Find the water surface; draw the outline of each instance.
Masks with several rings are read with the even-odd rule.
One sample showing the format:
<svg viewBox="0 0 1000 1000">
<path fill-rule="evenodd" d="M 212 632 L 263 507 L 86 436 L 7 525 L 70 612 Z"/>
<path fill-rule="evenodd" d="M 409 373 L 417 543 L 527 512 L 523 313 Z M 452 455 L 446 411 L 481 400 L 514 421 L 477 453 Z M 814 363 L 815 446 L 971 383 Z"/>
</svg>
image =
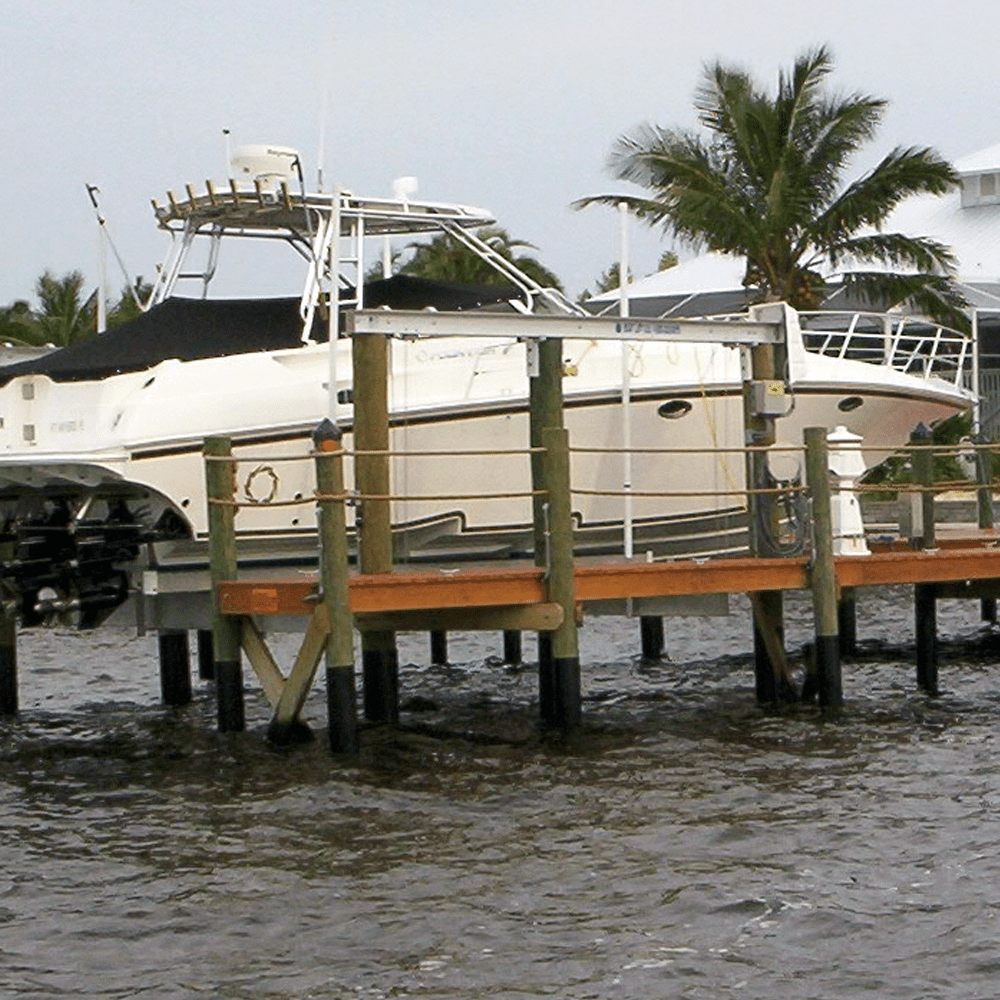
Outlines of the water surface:
<svg viewBox="0 0 1000 1000">
<path fill-rule="evenodd" d="M 248 670 L 247 733 L 218 735 L 211 687 L 197 682 L 195 703 L 178 710 L 160 706 L 155 637 L 39 631 L 21 638 L 21 718 L 0 723 L 0 995 L 16 998 L 524 998 L 674 998 L 993 997 L 1000 960 L 1000 761 L 997 634 L 979 623 L 977 603 L 940 602 L 942 696 L 930 698 L 915 691 L 910 595 L 890 588 L 867 596 L 859 608 L 860 656 L 844 669 L 847 709 L 840 722 L 823 721 L 814 707 L 766 712 L 755 707 L 745 604 L 728 619 L 667 621 L 668 661 L 645 665 L 638 657 L 638 623 L 596 618 L 581 631 L 586 723 L 569 740 L 538 728 L 535 671 L 502 666 L 499 635 L 453 635 L 448 667 L 427 667 L 426 636 L 401 636 L 403 700 L 421 697 L 398 729 L 366 728 L 360 759 L 331 758 L 324 744 L 322 686 L 306 706 L 319 738 L 311 746 L 278 753 L 264 742 L 268 710 Z M 808 602 L 788 602 L 789 648 L 810 638 Z M 288 664 L 297 640 L 283 636 L 274 643 Z"/>
</svg>

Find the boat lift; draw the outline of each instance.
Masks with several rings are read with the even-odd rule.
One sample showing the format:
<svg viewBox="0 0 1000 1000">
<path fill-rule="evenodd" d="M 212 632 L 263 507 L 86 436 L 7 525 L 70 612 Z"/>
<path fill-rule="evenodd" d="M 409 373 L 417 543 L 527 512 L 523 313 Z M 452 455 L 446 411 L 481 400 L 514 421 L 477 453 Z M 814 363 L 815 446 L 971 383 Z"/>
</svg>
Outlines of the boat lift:
<svg viewBox="0 0 1000 1000">
<path fill-rule="evenodd" d="M 788 307 L 782 302 L 752 307 L 749 319 L 715 320 L 673 320 L 557 314 L 443 313 L 430 310 L 356 310 L 345 315 L 346 334 L 411 339 L 442 337 L 514 338 L 527 343 L 527 376 L 539 376 L 539 342 L 561 339 L 678 342 L 713 343 L 740 349 L 743 380 L 745 443 L 756 448 L 747 455 L 747 486 L 762 480 L 767 459 L 762 449 L 775 444 L 775 420 L 788 412 L 785 353 Z M 631 477 L 626 465 L 623 486 L 625 501 L 623 549 L 627 559 L 633 557 L 633 529 L 631 513 Z M 756 535 L 756 496 L 752 490 L 748 493 L 751 516 L 751 550 L 765 555 L 767 547 Z M 336 385 L 335 352 L 331 350 L 331 385 Z M 337 422 L 337 401 L 331 403 L 331 418 Z"/>
<path fill-rule="evenodd" d="M 666 320 L 641 318 L 480 312 L 441 313 L 429 310 L 360 310 L 345 314 L 347 334 L 373 334 L 405 339 L 440 337 L 504 337 L 527 341 L 564 339 L 635 341 L 669 341 L 714 343 L 740 348 L 766 344 L 777 345 L 785 343 L 786 305 L 779 303 L 754 307 L 751 320 Z"/>
</svg>

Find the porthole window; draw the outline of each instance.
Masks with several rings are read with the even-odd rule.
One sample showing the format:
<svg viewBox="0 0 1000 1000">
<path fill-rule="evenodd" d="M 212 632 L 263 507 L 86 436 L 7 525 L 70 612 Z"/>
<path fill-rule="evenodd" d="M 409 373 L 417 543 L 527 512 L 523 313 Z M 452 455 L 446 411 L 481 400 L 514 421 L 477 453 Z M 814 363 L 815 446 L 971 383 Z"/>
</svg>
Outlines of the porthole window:
<svg viewBox="0 0 1000 1000">
<path fill-rule="evenodd" d="M 838 409 L 843 412 L 850 412 L 862 406 L 864 401 L 861 397 L 857 395 L 846 397 L 838 402 Z"/>
<path fill-rule="evenodd" d="M 669 419 L 678 419 L 688 414 L 692 410 L 693 405 L 689 400 L 683 399 L 673 399 L 665 402 L 660 405 L 657 412 L 662 418 Z"/>
</svg>

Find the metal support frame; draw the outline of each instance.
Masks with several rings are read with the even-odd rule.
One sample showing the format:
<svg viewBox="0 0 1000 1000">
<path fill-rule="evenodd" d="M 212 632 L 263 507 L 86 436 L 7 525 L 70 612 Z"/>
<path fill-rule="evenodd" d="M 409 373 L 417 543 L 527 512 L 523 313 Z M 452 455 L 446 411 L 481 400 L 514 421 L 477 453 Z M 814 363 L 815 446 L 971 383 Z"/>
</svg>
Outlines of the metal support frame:
<svg viewBox="0 0 1000 1000">
<path fill-rule="evenodd" d="M 670 341 L 704 343 L 720 343 L 731 346 L 784 343 L 784 320 L 762 321 L 661 320 L 595 316 L 555 315 L 518 315 L 482 312 L 474 314 L 400 310 L 361 310 L 346 315 L 347 331 L 351 334 L 392 336 L 402 338 L 441 337 L 474 337 L 530 340 L 563 339 L 635 341 Z"/>
<path fill-rule="evenodd" d="M 536 298 L 543 299 L 561 312 L 572 315 L 584 316 L 588 315 L 582 307 L 573 303 L 561 292 L 555 289 L 543 287 L 519 269 L 514 264 L 491 247 L 475 233 L 452 221 L 443 225 L 443 230 L 486 261 L 507 280 L 522 290 L 528 301 L 530 307 L 534 308 Z"/>
</svg>

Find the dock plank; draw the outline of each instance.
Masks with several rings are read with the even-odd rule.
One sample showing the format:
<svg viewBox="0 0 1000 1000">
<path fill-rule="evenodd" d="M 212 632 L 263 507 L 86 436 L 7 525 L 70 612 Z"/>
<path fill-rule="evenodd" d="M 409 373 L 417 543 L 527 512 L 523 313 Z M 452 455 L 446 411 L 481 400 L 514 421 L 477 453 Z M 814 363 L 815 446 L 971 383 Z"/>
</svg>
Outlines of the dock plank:
<svg viewBox="0 0 1000 1000">
<path fill-rule="evenodd" d="M 350 582 L 350 611 L 360 617 L 403 612 L 411 621 L 424 620 L 415 613 L 446 610 L 481 609 L 484 623 L 502 607 L 536 608 L 546 603 L 543 569 L 533 566 L 414 571 L 406 570 L 382 574 L 352 575 Z M 805 557 L 768 559 L 742 558 L 634 563 L 617 561 L 578 563 L 575 569 L 576 600 L 582 603 L 620 599 L 804 589 L 809 587 L 809 563 Z M 925 551 L 883 551 L 864 556 L 840 556 L 834 561 L 838 583 L 841 588 L 899 584 L 961 584 L 967 581 L 1000 580 L 1000 548 L 947 548 Z M 318 599 L 316 580 L 300 577 L 286 579 L 231 581 L 220 583 L 220 606 L 226 615 L 311 615 Z M 526 612 L 525 621 L 544 621 L 544 611 Z M 447 616 L 449 627 L 461 617 Z"/>
</svg>

